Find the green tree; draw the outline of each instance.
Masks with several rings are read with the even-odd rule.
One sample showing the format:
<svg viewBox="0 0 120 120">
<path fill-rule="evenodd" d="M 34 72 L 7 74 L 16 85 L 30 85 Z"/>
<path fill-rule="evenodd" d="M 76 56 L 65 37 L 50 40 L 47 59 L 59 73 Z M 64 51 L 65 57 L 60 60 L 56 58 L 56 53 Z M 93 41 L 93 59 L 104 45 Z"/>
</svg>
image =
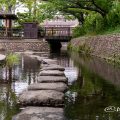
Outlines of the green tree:
<svg viewBox="0 0 120 120">
<path fill-rule="evenodd" d="M 53 3 L 54 6 L 60 11 L 64 13 L 67 13 L 72 15 L 80 21 L 78 22 L 84 23 L 85 16 L 88 14 L 89 14 L 90 11 L 94 11 L 100 14 L 104 17 L 106 16 L 110 9 L 112 5 L 113 0 L 47 0 L 52 3 Z"/>
<path fill-rule="evenodd" d="M 16 1 L 18 0 L 0 0 L 0 9 L 4 10 L 6 13 L 13 13 L 15 10 L 17 4 L 18 4 L 20 3 Z"/>
</svg>

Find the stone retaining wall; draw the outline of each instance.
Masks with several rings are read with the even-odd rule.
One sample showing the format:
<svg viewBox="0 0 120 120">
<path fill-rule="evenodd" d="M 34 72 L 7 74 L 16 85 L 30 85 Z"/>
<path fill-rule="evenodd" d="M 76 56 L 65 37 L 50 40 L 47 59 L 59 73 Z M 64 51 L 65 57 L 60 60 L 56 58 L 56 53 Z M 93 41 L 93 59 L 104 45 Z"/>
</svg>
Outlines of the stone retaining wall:
<svg viewBox="0 0 120 120">
<path fill-rule="evenodd" d="M 102 35 L 96 36 L 86 37 L 82 37 L 74 39 L 71 41 L 71 45 L 74 47 L 78 47 L 84 43 L 85 45 L 90 47 L 93 55 L 101 57 L 110 57 L 114 55 L 120 56 L 120 34 L 115 34 L 117 35 Z"/>
<path fill-rule="evenodd" d="M 43 52 L 48 52 L 49 50 L 49 46 L 47 42 L 40 40 L 1 40 L 0 43 L 0 50 L 2 51 L 3 49 L 3 51 L 20 52 L 28 50 L 36 51 Z"/>
</svg>

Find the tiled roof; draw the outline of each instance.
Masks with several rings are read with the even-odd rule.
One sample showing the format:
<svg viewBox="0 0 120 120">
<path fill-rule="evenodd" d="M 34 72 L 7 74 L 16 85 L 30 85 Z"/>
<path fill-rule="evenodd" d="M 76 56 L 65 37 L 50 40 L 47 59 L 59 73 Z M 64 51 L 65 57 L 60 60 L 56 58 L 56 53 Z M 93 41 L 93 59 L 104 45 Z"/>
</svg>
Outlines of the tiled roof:
<svg viewBox="0 0 120 120">
<path fill-rule="evenodd" d="M 56 20 L 58 21 L 52 20 L 54 21 L 45 21 L 43 24 L 43 26 L 47 27 L 52 26 L 63 26 L 70 27 L 74 27 L 78 25 L 78 21 L 77 20 L 73 20 L 67 21 L 69 20 L 65 21 L 61 20 Z"/>
</svg>

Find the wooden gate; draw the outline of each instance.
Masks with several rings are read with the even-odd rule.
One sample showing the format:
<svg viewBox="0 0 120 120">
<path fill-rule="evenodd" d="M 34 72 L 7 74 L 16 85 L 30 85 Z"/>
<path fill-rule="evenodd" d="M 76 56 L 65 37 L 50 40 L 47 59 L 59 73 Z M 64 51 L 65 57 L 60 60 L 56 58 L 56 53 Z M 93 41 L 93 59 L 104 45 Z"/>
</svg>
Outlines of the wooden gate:
<svg viewBox="0 0 120 120">
<path fill-rule="evenodd" d="M 36 23 L 24 23 L 24 38 L 27 39 L 38 39 L 38 24 Z"/>
</svg>

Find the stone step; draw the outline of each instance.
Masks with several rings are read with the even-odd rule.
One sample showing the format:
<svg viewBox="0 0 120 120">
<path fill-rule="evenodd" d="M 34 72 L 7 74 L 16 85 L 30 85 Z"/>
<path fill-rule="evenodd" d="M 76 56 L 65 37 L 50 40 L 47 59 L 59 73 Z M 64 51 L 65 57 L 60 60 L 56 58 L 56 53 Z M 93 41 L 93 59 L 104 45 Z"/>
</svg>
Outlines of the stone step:
<svg viewBox="0 0 120 120">
<path fill-rule="evenodd" d="M 59 65 L 56 65 L 52 64 L 54 65 L 50 65 L 43 67 L 42 67 L 41 71 L 46 70 L 55 70 L 64 71 L 65 69 L 65 68 Z"/>
<path fill-rule="evenodd" d="M 44 70 L 40 72 L 40 76 L 65 76 L 64 72 L 63 71 L 55 70 Z"/>
<path fill-rule="evenodd" d="M 0 61 L 1 61 L 5 60 L 6 56 L 1 54 L 0 55 Z"/>
<path fill-rule="evenodd" d="M 24 91 L 19 97 L 19 99 L 20 105 L 27 106 L 49 106 L 56 107 L 60 107 L 64 106 L 64 93 L 52 90 L 39 90 L 35 91 Z"/>
<path fill-rule="evenodd" d="M 57 60 L 49 59 L 42 59 L 42 63 L 45 64 L 57 64 Z"/>
<path fill-rule="evenodd" d="M 48 83 L 61 82 L 67 83 L 68 80 L 67 79 L 65 76 L 39 76 L 38 81 L 38 83 Z"/>
<path fill-rule="evenodd" d="M 30 84 L 32 85 L 28 86 L 28 90 L 53 90 L 61 92 L 65 92 L 67 89 L 68 88 L 66 84 L 61 82 L 59 83 L 40 83 Z"/>
<path fill-rule="evenodd" d="M 64 116 L 64 112 L 63 108 L 59 108 L 45 107 L 28 107 L 23 110 L 17 115 L 12 118 L 12 120 L 65 120 Z"/>
</svg>

